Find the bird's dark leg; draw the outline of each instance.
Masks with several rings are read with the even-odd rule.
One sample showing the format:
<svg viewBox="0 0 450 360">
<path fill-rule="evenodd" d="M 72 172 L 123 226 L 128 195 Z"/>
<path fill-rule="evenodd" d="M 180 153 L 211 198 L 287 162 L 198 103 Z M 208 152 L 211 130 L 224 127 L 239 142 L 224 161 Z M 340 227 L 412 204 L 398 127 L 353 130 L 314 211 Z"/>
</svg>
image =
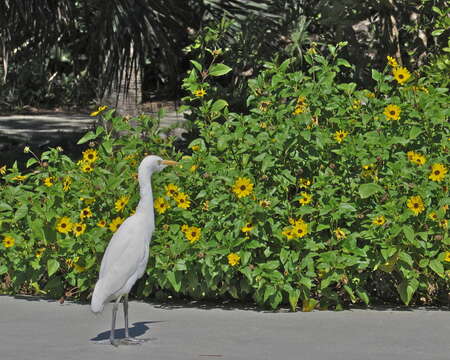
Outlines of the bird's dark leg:
<svg viewBox="0 0 450 360">
<path fill-rule="evenodd" d="M 119 345 L 119 341 L 116 339 L 115 338 L 115 326 L 117 313 L 118 307 L 120 301 L 120 297 L 114 302 L 112 312 L 112 321 L 110 335 L 110 340 L 111 344 L 117 347 Z"/>
<path fill-rule="evenodd" d="M 124 319 L 125 325 L 125 338 L 120 341 L 121 344 L 130 345 L 138 345 L 143 343 L 149 340 L 150 339 L 137 339 L 129 336 L 129 332 L 128 311 L 128 295 L 127 293 L 124 297 L 123 302 Z"/>
<path fill-rule="evenodd" d="M 125 338 L 129 338 L 129 332 L 128 313 L 128 295 L 127 293 L 124 297 L 123 304 L 124 317 L 125 327 Z"/>
</svg>

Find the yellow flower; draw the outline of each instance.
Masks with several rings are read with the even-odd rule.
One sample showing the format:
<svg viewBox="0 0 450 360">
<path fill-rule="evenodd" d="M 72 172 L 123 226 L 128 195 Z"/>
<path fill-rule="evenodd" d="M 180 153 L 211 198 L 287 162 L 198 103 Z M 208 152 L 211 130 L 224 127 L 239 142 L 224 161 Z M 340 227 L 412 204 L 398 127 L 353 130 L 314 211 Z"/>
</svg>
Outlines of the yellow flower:
<svg viewBox="0 0 450 360">
<path fill-rule="evenodd" d="M 204 97 L 202 96 L 206 95 L 206 91 L 203 89 L 198 89 L 200 90 L 196 90 L 192 93 L 197 97 Z"/>
<path fill-rule="evenodd" d="M 312 200 L 312 195 L 309 194 L 305 192 L 302 192 L 300 193 L 301 197 L 299 200 L 299 202 L 301 205 L 305 205 L 310 203 Z"/>
<path fill-rule="evenodd" d="M 80 164 L 80 165 L 82 172 L 87 173 L 89 173 L 93 171 L 94 169 L 91 163 L 82 161 Z"/>
<path fill-rule="evenodd" d="M 56 225 L 56 229 L 58 232 L 66 234 L 70 232 L 72 228 L 72 223 L 69 217 L 63 217 L 59 219 Z"/>
<path fill-rule="evenodd" d="M 196 151 L 200 150 L 200 146 L 198 145 L 195 145 L 191 146 L 191 148 L 192 151 Z"/>
<path fill-rule="evenodd" d="M 18 175 L 14 177 L 10 180 L 15 181 L 23 181 L 28 177 L 23 175 L 22 175 Z"/>
<path fill-rule="evenodd" d="M 169 184 L 165 186 L 166 194 L 168 196 L 174 198 L 176 197 L 179 191 L 179 189 L 176 185 L 172 184 Z"/>
<path fill-rule="evenodd" d="M 82 153 L 83 155 L 83 161 L 87 163 L 91 163 L 95 162 L 98 158 L 98 153 L 96 150 L 92 149 L 87 149 Z"/>
<path fill-rule="evenodd" d="M 384 110 L 384 115 L 385 115 L 387 120 L 399 120 L 400 118 L 400 116 L 401 110 L 399 106 L 392 104 L 387 105 Z"/>
<path fill-rule="evenodd" d="M 302 104 L 298 104 L 295 108 L 293 112 L 294 115 L 298 115 L 303 113 L 305 112 L 307 108 L 306 105 Z"/>
<path fill-rule="evenodd" d="M 437 221 L 438 220 L 438 216 L 436 212 L 430 212 L 432 213 L 428 214 L 428 218 L 434 221 Z"/>
<path fill-rule="evenodd" d="M 410 198 L 409 198 L 407 202 L 407 206 L 416 216 L 425 210 L 425 208 L 421 197 L 419 196 L 414 196 Z"/>
<path fill-rule="evenodd" d="M 426 162 L 426 158 L 424 155 L 417 153 L 413 151 L 409 151 L 407 154 L 408 159 L 412 162 L 420 166 L 424 165 Z"/>
<path fill-rule="evenodd" d="M 444 260 L 446 262 L 450 262 L 450 251 L 446 251 L 446 254 Z"/>
<path fill-rule="evenodd" d="M 181 226 L 181 231 L 183 232 L 187 232 L 189 230 L 189 226 L 185 224 Z"/>
<path fill-rule="evenodd" d="M 103 228 L 106 226 L 106 221 L 103 219 L 99 221 L 98 220 L 97 225 L 98 227 Z"/>
<path fill-rule="evenodd" d="M 241 228 L 241 231 L 245 233 L 251 232 L 253 229 L 253 227 L 251 223 L 247 223 L 244 225 L 245 226 Z"/>
<path fill-rule="evenodd" d="M 177 201 L 177 206 L 181 208 L 185 209 L 189 208 L 191 203 L 187 194 L 180 192 L 179 192 L 175 198 L 176 203 Z"/>
<path fill-rule="evenodd" d="M 346 238 L 346 233 L 340 228 L 338 228 L 334 230 L 334 233 L 337 239 L 342 239 Z"/>
<path fill-rule="evenodd" d="M 246 196 L 250 195 L 253 190 L 253 186 L 254 186 L 248 178 L 238 178 L 234 183 L 232 191 L 236 194 L 238 198 L 246 197 Z"/>
<path fill-rule="evenodd" d="M 109 225 L 109 229 L 113 232 L 117 231 L 117 230 L 122 223 L 125 220 L 120 217 L 116 217 Z"/>
<path fill-rule="evenodd" d="M 54 185 L 55 178 L 53 177 L 46 177 L 44 180 L 44 185 L 48 187 L 50 187 Z"/>
<path fill-rule="evenodd" d="M 295 223 L 292 229 L 292 234 L 293 232 L 294 237 L 299 238 L 304 237 L 308 232 L 308 225 L 302 221 L 300 222 Z"/>
<path fill-rule="evenodd" d="M 306 188 L 310 186 L 311 185 L 311 181 L 308 179 L 304 178 L 300 178 L 299 181 L 299 187 L 302 188 Z"/>
<path fill-rule="evenodd" d="M 14 246 L 15 242 L 15 239 L 13 237 L 9 236 L 4 236 L 3 240 L 3 244 L 5 248 L 8 248 Z"/>
<path fill-rule="evenodd" d="M 432 165 L 432 169 L 430 174 L 429 177 L 432 181 L 436 181 L 439 182 L 443 180 L 448 170 L 445 165 L 444 165 L 440 163 L 436 163 Z"/>
<path fill-rule="evenodd" d="M 45 252 L 45 248 L 40 248 L 36 250 L 35 257 L 38 258 L 42 257 L 43 253 Z"/>
<path fill-rule="evenodd" d="M 340 131 L 336 131 L 334 135 L 335 140 L 339 143 L 341 143 L 349 133 L 343 130 L 338 130 Z"/>
<path fill-rule="evenodd" d="M 127 204 L 129 200 L 129 197 L 127 196 L 121 196 L 115 203 L 115 208 L 117 212 L 119 212 L 123 211 L 123 210 Z"/>
<path fill-rule="evenodd" d="M 198 166 L 199 165 L 195 165 L 195 164 L 191 166 L 190 169 L 191 172 L 195 172 L 197 170 Z"/>
<path fill-rule="evenodd" d="M 72 181 L 72 179 L 70 177 L 66 176 L 63 181 L 63 191 L 68 191 L 70 188 Z"/>
<path fill-rule="evenodd" d="M 357 100 L 353 100 L 352 107 L 355 110 L 359 109 L 360 107 L 361 109 L 362 102 L 360 100 L 356 99 Z"/>
<path fill-rule="evenodd" d="M 403 67 L 396 67 L 392 70 L 393 74 L 393 75 L 396 81 L 401 85 L 407 81 L 411 76 L 411 75 L 407 69 Z"/>
<path fill-rule="evenodd" d="M 442 219 L 440 220 L 439 221 L 439 227 L 444 228 L 442 229 L 447 229 L 448 227 L 448 220 L 446 219 Z"/>
<path fill-rule="evenodd" d="M 381 215 L 382 216 L 378 216 L 373 219 L 372 223 L 375 225 L 382 226 L 386 221 L 385 217 Z"/>
<path fill-rule="evenodd" d="M 99 107 L 98 107 L 97 111 L 92 112 L 91 111 L 90 116 L 96 116 L 100 114 L 102 112 L 107 109 L 107 106 L 101 106 Z"/>
<path fill-rule="evenodd" d="M 234 266 L 235 266 L 239 263 L 240 259 L 240 256 L 238 254 L 234 253 L 231 253 L 227 256 L 229 265 Z"/>
<path fill-rule="evenodd" d="M 189 227 L 188 227 L 185 232 L 185 235 L 187 239 L 191 244 L 199 240 L 199 239 L 201 235 L 201 229 L 197 227 L 193 226 Z"/>
<path fill-rule="evenodd" d="M 261 101 L 259 104 L 259 109 L 264 112 L 266 112 L 268 109 L 271 103 L 270 101 Z"/>
<path fill-rule="evenodd" d="M 388 63 L 391 67 L 395 68 L 399 66 L 399 65 L 396 59 L 390 56 L 387 56 Z"/>
<path fill-rule="evenodd" d="M 295 237 L 292 230 L 292 227 L 288 227 L 283 230 L 282 234 L 287 237 L 288 240 L 290 240 L 294 238 Z"/>
<path fill-rule="evenodd" d="M 209 201 L 207 200 L 203 202 L 202 205 L 202 210 L 204 211 L 208 211 L 209 209 Z"/>
<path fill-rule="evenodd" d="M 260 200 L 259 203 L 260 206 L 264 208 L 266 208 L 270 206 L 271 202 L 267 200 Z"/>
<path fill-rule="evenodd" d="M 80 217 L 81 219 L 88 218 L 92 217 L 92 213 L 89 207 L 85 207 L 87 208 L 82 209 L 80 213 Z"/>
<path fill-rule="evenodd" d="M 25 146 L 23 152 L 25 153 L 29 153 L 31 150 L 29 146 Z"/>
<path fill-rule="evenodd" d="M 80 236 L 81 235 L 85 232 L 86 228 L 86 224 L 82 223 L 75 223 L 72 228 L 73 232 L 74 232 L 76 237 Z"/>
<path fill-rule="evenodd" d="M 0 173 L 1 175 L 5 175 L 6 173 L 7 168 L 5 164 L 4 166 L 0 167 Z"/>
<path fill-rule="evenodd" d="M 73 266 L 76 272 L 79 273 L 80 273 L 86 270 L 86 267 L 83 267 L 75 263 L 74 262 Z"/>
<path fill-rule="evenodd" d="M 159 214 L 161 214 L 167 211 L 169 207 L 169 205 L 165 200 L 163 197 L 158 197 L 154 202 L 154 207 Z"/>
</svg>

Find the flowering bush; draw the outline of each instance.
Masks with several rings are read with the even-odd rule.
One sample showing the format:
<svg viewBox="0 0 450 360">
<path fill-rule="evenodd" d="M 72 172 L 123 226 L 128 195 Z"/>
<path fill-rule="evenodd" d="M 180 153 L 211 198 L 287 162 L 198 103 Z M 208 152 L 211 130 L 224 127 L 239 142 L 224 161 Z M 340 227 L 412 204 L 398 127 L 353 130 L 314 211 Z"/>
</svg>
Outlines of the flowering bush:
<svg viewBox="0 0 450 360">
<path fill-rule="evenodd" d="M 184 81 L 191 116 L 199 134 L 183 155 L 176 151 L 171 138 L 163 140 L 157 134 L 157 123 L 144 116 L 137 118 L 137 127 L 103 109 L 104 125 L 83 137 L 80 143 L 93 142 L 78 164 L 54 149 L 27 163 L 32 172 L 23 176 L 13 167 L 3 177 L 0 207 L 2 218 L 0 233 L 4 238 L 0 251 L 0 272 L 5 290 L 87 297 L 93 286 L 102 254 L 112 234 L 138 203 L 136 169 L 145 152 L 180 161 L 180 167 L 153 176 L 156 222 L 147 274 L 136 286 L 135 295 L 142 297 L 184 296 L 196 299 L 233 298 L 275 308 L 287 303 L 292 309 L 339 308 L 348 303 L 437 303 L 445 301 L 450 275 L 450 241 L 448 235 L 448 160 L 449 156 L 448 89 L 433 87 L 427 79 L 398 66 L 392 59 L 383 72 L 371 71 L 376 84 L 373 89 L 358 89 L 355 83 L 338 83 L 335 78 L 343 68 L 350 70 L 353 66 L 336 56 L 337 48 L 330 46 L 328 59 L 315 49 L 304 57 L 310 66 L 307 73 L 290 70 L 291 61 L 267 63 L 265 71 L 249 81 L 248 114 L 230 112 L 226 101 L 210 96 L 218 93 L 214 78 L 228 73 L 231 69 L 217 60 L 221 52 L 211 51 L 211 63 L 193 62 L 194 67 Z"/>
</svg>

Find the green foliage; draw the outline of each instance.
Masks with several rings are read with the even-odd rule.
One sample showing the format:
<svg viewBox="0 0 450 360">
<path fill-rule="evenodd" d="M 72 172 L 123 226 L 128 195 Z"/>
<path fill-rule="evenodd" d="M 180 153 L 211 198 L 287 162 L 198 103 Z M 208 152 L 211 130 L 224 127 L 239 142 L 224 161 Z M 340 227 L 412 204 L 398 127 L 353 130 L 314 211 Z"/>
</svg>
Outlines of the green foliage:
<svg viewBox="0 0 450 360">
<path fill-rule="evenodd" d="M 111 236 L 115 217 L 127 217 L 137 204 L 138 192 L 134 175 L 138 161 L 148 152 L 180 162 L 180 166 L 153 176 L 153 186 L 156 205 L 156 224 L 146 276 L 137 285 L 135 294 L 140 297 L 154 296 L 163 300 L 167 295 L 200 299 L 233 298 L 276 309 L 286 303 L 292 310 L 339 309 L 349 303 L 371 304 L 386 301 L 408 304 L 443 302 L 449 285 L 450 265 L 450 241 L 448 236 L 449 176 L 446 172 L 449 158 L 448 88 L 434 88 L 425 77 L 414 77 L 401 86 L 393 79 L 390 68 L 373 72 L 375 89 L 358 89 L 354 83 L 336 83 L 337 74 L 352 65 L 337 58 L 338 47 L 330 47 L 328 59 L 315 49 L 304 55 L 309 67 L 307 72 L 291 71 L 292 60 L 265 63 L 265 70 L 248 83 L 248 113 L 231 113 L 226 101 L 217 97 L 217 77 L 231 70 L 219 61 L 216 54 L 192 62 L 193 67 L 183 83 L 189 95 L 185 98 L 199 136 L 188 145 L 189 156 L 175 151 L 172 138 L 163 140 L 158 136 L 156 122 L 145 116 L 137 118 L 135 128 L 123 118 L 113 116 L 111 111 L 104 113 L 102 126 L 84 136 L 79 142 L 93 145 L 84 158 L 96 151 L 91 171 L 54 149 L 29 164 L 31 171 L 21 183 L 16 167 L 4 175 L 0 200 L 1 221 L 0 234 L 16 239 L 13 246 L 0 245 L 0 265 L 5 291 L 87 296 L 93 286 L 102 254 Z M 60 220 L 64 217 L 87 226 L 77 236 L 72 232 L 63 234 Z M 72 178 L 70 189 L 63 190 L 66 177 Z M 92 216 L 79 217 L 88 206 Z M 45 186 L 46 178 L 53 178 L 54 186 Z M 102 220 L 106 222 L 106 228 L 96 225 Z M 398 106 L 391 114 L 388 105 Z M 45 247 L 38 257 L 35 252 Z"/>
</svg>

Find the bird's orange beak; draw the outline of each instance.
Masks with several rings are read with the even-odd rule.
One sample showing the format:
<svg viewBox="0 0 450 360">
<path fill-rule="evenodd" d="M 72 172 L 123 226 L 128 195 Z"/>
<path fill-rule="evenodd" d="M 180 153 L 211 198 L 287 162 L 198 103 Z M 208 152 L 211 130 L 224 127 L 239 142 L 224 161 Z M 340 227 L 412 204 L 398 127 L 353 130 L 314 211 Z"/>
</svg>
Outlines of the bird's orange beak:
<svg viewBox="0 0 450 360">
<path fill-rule="evenodd" d="M 163 160 L 162 159 L 161 164 L 166 165 L 178 165 L 178 162 L 170 160 Z"/>
</svg>

